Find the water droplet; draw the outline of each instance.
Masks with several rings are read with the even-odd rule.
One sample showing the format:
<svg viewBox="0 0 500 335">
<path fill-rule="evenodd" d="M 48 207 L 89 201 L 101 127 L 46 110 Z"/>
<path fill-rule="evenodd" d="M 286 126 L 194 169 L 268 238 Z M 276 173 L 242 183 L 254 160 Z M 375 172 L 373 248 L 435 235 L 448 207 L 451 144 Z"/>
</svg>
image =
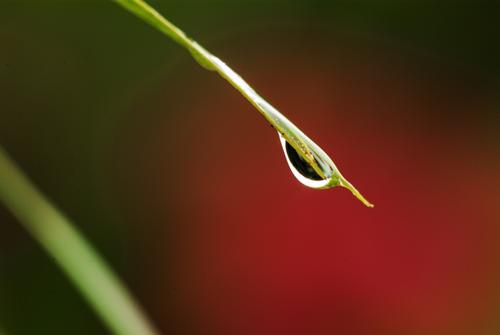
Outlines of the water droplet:
<svg viewBox="0 0 500 335">
<path fill-rule="evenodd" d="M 328 188 L 333 187 L 332 182 L 331 174 L 329 169 L 326 171 L 322 169 L 322 174 L 326 177 L 322 177 L 310 163 L 306 161 L 288 141 L 279 133 L 279 136 L 287 162 L 293 174 L 297 179 L 300 182 L 306 186 L 317 189 Z M 321 167 L 315 155 L 313 154 L 318 167 Z"/>
<path fill-rule="evenodd" d="M 278 133 L 287 162 L 293 174 L 299 182 L 308 187 L 319 189 L 326 189 L 338 186 L 346 188 L 352 192 L 354 196 L 364 203 L 369 208 L 374 206 L 364 198 L 351 183 L 342 176 L 332 161 L 317 145 L 304 135 L 303 139 L 307 141 L 313 157 L 314 166 L 303 157 L 285 138 L 281 133 Z"/>
</svg>

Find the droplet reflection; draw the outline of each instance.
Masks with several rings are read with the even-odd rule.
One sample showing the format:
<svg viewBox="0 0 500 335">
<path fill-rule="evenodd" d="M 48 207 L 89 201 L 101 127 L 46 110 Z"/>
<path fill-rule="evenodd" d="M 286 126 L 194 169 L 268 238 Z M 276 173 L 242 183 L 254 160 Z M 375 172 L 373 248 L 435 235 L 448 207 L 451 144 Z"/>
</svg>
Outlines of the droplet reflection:
<svg viewBox="0 0 500 335">
<path fill-rule="evenodd" d="M 322 178 L 308 162 L 291 146 L 280 133 L 279 136 L 283 149 L 287 162 L 293 174 L 300 182 L 306 186 L 317 189 L 329 188 L 330 178 Z"/>
<path fill-rule="evenodd" d="M 314 180 L 321 180 L 323 179 L 305 159 L 301 157 L 293 147 L 285 140 L 285 150 L 287 155 L 290 162 L 295 168 L 295 169 L 305 177 Z"/>
</svg>

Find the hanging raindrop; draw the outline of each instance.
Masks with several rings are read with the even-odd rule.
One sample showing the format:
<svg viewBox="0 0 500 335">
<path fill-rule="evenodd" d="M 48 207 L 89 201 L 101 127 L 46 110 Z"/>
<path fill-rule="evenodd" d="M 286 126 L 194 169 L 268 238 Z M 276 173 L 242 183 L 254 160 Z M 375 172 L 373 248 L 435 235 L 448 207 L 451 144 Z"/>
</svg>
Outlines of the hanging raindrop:
<svg viewBox="0 0 500 335">
<path fill-rule="evenodd" d="M 278 133 L 287 162 L 291 171 L 298 181 L 308 187 L 319 189 L 326 189 L 338 186 L 346 188 L 352 192 L 354 196 L 364 203 L 368 208 L 374 205 L 367 201 L 352 184 L 343 177 L 329 157 L 318 147 L 314 143 L 304 136 L 311 143 L 308 143 L 312 149 L 317 149 L 319 153 L 312 151 L 313 160 L 315 167 L 304 158 L 297 151 L 285 138 L 281 133 Z M 320 154 L 324 160 L 319 157 Z"/>
<path fill-rule="evenodd" d="M 280 133 L 279 136 L 287 162 L 293 174 L 300 182 L 306 186 L 317 189 L 327 188 L 330 181 L 328 177 L 322 177 L 313 167 L 310 163 L 305 160 Z"/>
</svg>

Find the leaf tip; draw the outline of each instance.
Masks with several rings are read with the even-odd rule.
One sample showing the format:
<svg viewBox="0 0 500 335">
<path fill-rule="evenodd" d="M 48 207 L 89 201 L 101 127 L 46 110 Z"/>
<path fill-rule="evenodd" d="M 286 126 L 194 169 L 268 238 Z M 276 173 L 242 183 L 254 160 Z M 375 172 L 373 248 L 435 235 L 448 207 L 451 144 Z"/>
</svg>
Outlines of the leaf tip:
<svg viewBox="0 0 500 335">
<path fill-rule="evenodd" d="M 352 184 L 343 177 L 341 176 L 340 180 L 339 181 L 339 185 L 351 191 L 351 193 L 367 207 L 370 208 L 374 208 L 374 204 L 373 204 L 366 199 Z"/>
</svg>

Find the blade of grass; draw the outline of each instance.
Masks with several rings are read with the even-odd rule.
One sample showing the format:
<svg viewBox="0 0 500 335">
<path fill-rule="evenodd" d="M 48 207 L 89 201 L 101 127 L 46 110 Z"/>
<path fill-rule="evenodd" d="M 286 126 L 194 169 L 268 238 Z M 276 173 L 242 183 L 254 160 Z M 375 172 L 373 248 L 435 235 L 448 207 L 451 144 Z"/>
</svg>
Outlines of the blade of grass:
<svg viewBox="0 0 500 335">
<path fill-rule="evenodd" d="M 11 160 L 5 151 L 0 147 L 0 199 L 14 215 L 53 258 L 70 279 L 112 332 L 119 335 L 152 335 L 157 333 L 121 282 L 103 260 L 82 235 L 64 215 L 46 199 Z"/>
<path fill-rule="evenodd" d="M 368 207 L 374 207 L 371 203 L 367 201 L 355 187 L 344 178 L 331 159 L 322 149 L 309 138 L 296 126 L 275 108 L 258 94 L 248 83 L 221 60 L 209 52 L 199 44 L 190 38 L 182 31 L 145 2 L 141 0 L 112 0 L 154 27 L 188 50 L 199 64 L 208 70 L 215 71 L 226 80 L 244 96 L 266 119 L 316 172 L 322 178 L 330 181 L 324 188 L 339 186 L 349 189 L 355 197 Z"/>
</svg>

